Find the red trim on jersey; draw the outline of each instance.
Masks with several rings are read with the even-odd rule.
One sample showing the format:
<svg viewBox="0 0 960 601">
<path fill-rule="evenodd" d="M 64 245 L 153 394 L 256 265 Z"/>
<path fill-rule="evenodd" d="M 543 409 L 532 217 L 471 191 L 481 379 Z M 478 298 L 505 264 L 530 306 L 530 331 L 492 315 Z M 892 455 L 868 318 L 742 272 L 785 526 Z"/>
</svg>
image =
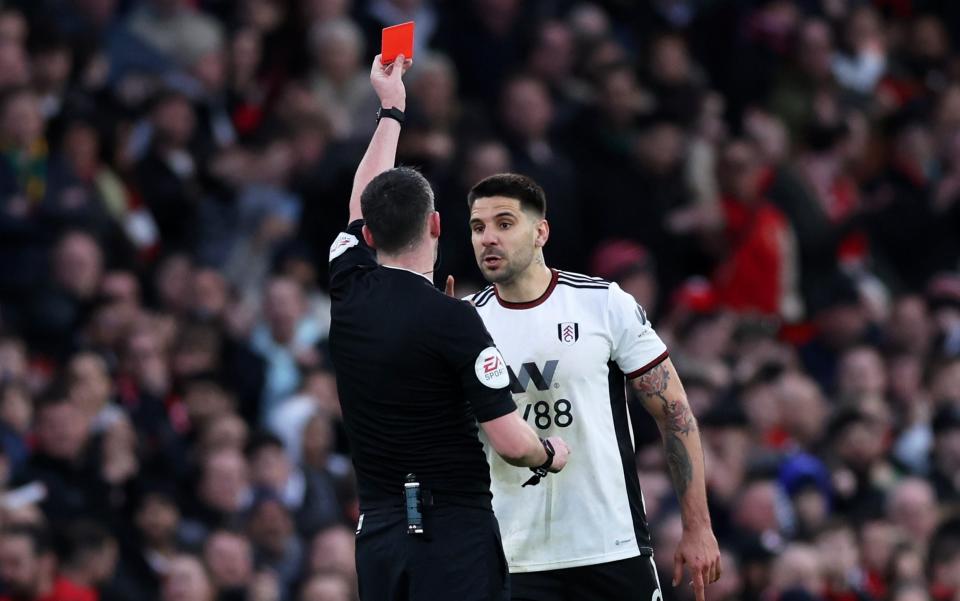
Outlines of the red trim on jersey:
<svg viewBox="0 0 960 601">
<path fill-rule="evenodd" d="M 627 374 L 625 374 L 626 379 L 631 380 L 643 375 L 661 363 L 669 357 L 669 353 L 666 349 L 663 353 L 643 367 Z"/>
<path fill-rule="evenodd" d="M 496 286 L 494 286 L 494 291 L 499 304 L 503 307 L 509 309 L 520 310 L 533 308 L 545 302 L 555 289 L 558 281 L 559 273 L 557 270 L 551 269 L 552 277 L 548 286 L 542 295 L 538 298 L 532 301 L 526 302 L 512 302 L 504 300 L 500 297 Z"/>
</svg>

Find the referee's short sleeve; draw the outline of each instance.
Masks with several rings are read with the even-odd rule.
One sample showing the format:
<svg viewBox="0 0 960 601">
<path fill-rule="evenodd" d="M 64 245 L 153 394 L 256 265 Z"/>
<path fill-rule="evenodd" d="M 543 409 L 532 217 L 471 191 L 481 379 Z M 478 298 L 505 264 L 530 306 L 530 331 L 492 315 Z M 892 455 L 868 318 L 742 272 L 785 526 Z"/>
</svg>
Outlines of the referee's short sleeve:
<svg viewBox="0 0 960 601">
<path fill-rule="evenodd" d="M 486 422 L 507 415 L 517 409 L 509 389 L 509 374 L 507 365 L 475 309 L 467 302 L 458 302 L 451 309 L 451 320 L 446 325 L 444 333 L 447 342 L 445 350 L 460 378 L 464 396 L 470 404 L 478 422 Z"/>
<path fill-rule="evenodd" d="M 375 251 L 365 243 L 362 232 L 364 220 L 355 220 L 349 224 L 345 231 L 341 232 L 333 242 L 330 248 L 329 258 L 330 288 L 331 299 L 337 300 L 341 296 L 352 277 L 378 266 Z"/>
<path fill-rule="evenodd" d="M 611 357 L 628 379 L 638 377 L 668 358 L 667 348 L 654 330 L 648 319 L 644 310 L 631 295 L 622 290 L 616 283 L 611 283 L 608 294 L 607 320 L 613 345 Z"/>
</svg>

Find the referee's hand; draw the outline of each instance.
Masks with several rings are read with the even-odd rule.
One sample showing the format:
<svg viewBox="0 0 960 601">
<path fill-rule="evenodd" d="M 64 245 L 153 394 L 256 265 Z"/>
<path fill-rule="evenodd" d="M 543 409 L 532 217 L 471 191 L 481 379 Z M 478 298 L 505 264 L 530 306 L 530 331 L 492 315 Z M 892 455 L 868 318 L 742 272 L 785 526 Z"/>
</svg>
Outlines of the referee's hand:
<svg viewBox="0 0 960 601">
<path fill-rule="evenodd" d="M 382 65 L 379 53 L 375 58 L 371 68 L 370 79 L 382 106 L 388 108 L 397 108 L 405 111 L 406 91 L 401 77 L 412 64 L 412 59 L 406 59 L 401 53 L 394 62 L 387 65 Z"/>
<path fill-rule="evenodd" d="M 567 463 L 570 453 L 570 449 L 563 439 L 556 436 L 554 436 L 547 439 L 553 446 L 555 453 L 549 472 L 558 473 L 564 468 Z"/>
</svg>

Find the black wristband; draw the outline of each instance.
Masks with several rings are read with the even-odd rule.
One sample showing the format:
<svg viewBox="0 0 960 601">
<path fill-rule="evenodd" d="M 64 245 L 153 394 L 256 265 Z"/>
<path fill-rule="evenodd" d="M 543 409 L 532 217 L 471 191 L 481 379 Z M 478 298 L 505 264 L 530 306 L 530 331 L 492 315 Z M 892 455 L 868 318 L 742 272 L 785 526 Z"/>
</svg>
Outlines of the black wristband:
<svg viewBox="0 0 960 601">
<path fill-rule="evenodd" d="M 551 442 L 547 439 L 540 438 L 540 441 L 543 446 L 546 453 L 547 457 L 546 461 L 540 466 L 534 469 L 549 471 L 549 469 L 552 465 L 556 452 Z"/>
<path fill-rule="evenodd" d="M 399 109 L 393 107 L 387 108 L 381 106 L 378 110 L 376 116 L 378 124 L 382 118 L 390 118 L 395 120 L 402 125 L 405 120 L 405 113 Z"/>
<path fill-rule="evenodd" d="M 540 480 L 548 474 L 554 458 L 556 454 L 552 444 L 549 440 L 541 438 L 540 441 L 547 455 L 546 461 L 540 466 L 533 468 L 528 468 L 535 474 L 523 484 L 522 487 L 529 485 L 535 485 L 539 484 Z"/>
</svg>

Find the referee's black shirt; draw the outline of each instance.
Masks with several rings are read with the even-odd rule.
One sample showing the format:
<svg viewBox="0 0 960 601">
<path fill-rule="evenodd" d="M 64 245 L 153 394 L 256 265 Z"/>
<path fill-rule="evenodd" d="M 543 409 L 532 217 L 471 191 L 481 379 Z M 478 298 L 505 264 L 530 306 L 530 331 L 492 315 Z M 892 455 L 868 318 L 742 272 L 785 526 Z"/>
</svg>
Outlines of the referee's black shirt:
<svg viewBox="0 0 960 601">
<path fill-rule="evenodd" d="M 364 243 L 361 220 L 353 222 L 332 244 L 330 255 L 330 291 L 332 302 L 330 352 L 336 371 L 338 390 L 357 477 L 361 508 L 372 502 L 400 498 L 406 473 L 415 473 L 424 487 L 436 493 L 491 498 L 489 469 L 478 435 L 477 423 L 491 420 L 517 410 L 508 388 L 507 368 L 475 309 L 467 303 L 444 295 L 423 276 L 407 270 L 378 266 L 373 250 Z"/>
</svg>

